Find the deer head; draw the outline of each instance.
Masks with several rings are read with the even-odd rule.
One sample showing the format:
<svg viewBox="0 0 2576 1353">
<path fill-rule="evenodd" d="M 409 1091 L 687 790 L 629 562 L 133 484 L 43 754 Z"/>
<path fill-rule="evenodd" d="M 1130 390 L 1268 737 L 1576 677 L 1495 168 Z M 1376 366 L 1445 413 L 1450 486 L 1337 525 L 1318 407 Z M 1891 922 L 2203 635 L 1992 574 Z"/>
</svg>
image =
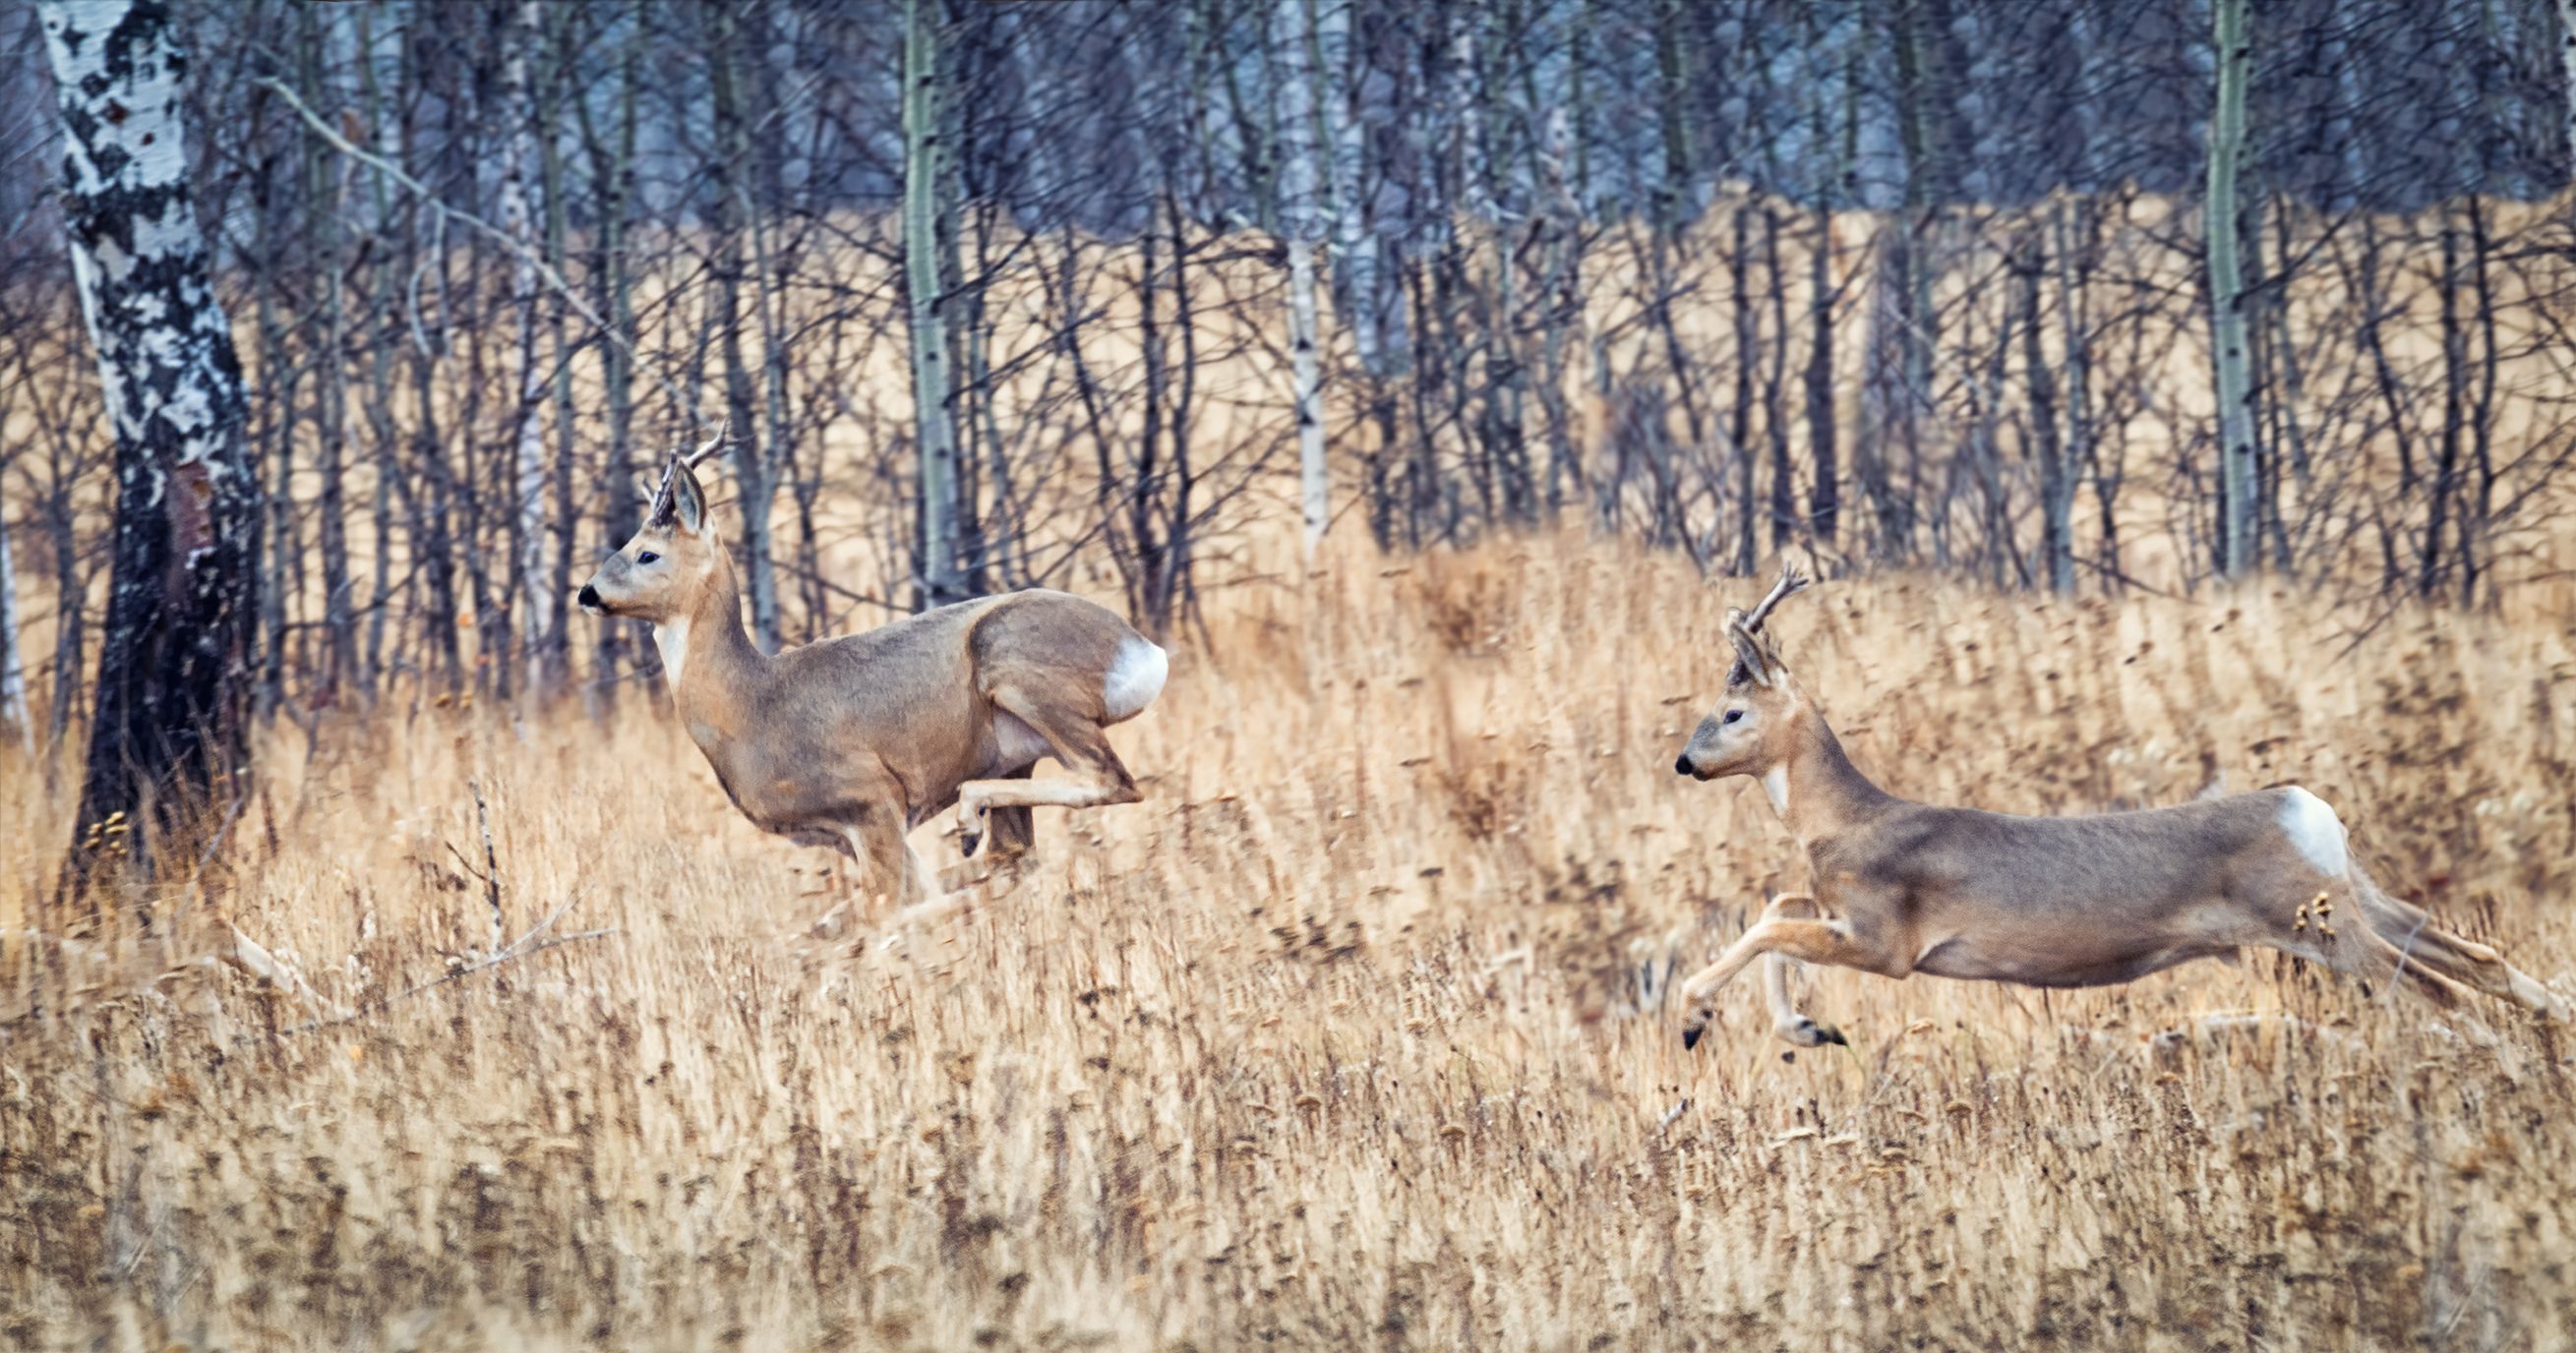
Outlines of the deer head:
<svg viewBox="0 0 2576 1353">
<path fill-rule="evenodd" d="M 1705 781 L 1737 774 L 1757 775 L 1785 761 L 1788 751 L 1786 740 L 1804 701 L 1775 645 L 1760 633 L 1764 621 L 1779 602 L 1808 583 L 1795 569 L 1787 565 L 1768 595 L 1749 613 L 1734 607 L 1727 612 L 1726 634 L 1736 653 L 1722 702 L 1703 719 L 1675 763 L 1676 772 Z"/>
<path fill-rule="evenodd" d="M 692 470 L 726 442 L 730 424 L 690 453 L 674 452 L 637 533 L 604 562 L 578 595 L 580 605 L 591 614 L 633 617 L 660 625 L 686 615 L 725 565 L 724 551 L 709 519 L 705 496 Z"/>
</svg>

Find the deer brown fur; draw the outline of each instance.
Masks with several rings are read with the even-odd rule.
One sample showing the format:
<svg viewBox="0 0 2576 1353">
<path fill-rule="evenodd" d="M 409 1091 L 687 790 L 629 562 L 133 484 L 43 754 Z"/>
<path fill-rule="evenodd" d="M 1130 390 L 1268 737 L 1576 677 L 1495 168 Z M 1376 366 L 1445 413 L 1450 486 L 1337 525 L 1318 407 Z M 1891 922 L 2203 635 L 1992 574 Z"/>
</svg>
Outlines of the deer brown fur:
<svg viewBox="0 0 2576 1353">
<path fill-rule="evenodd" d="M 973 856 L 990 822 L 995 854 L 1017 853 L 1032 844 L 1029 809 L 1130 803 L 1141 797 L 1103 730 L 1142 711 L 1158 695 L 1167 672 L 1167 655 L 1113 612 L 1082 598 L 1045 589 L 1017 592 L 942 607 L 869 631 L 763 655 L 742 627 L 738 584 L 687 458 L 675 456 L 644 525 L 581 590 L 580 603 L 594 614 L 635 617 L 651 623 L 675 709 L 736 807 L 763 830 L 841 849 L 863 866 L 869 889 L 911 906 L 931 899 L 937 888 L 905 841 L 906 830 L 954 803 L 959 809 L 963 850 Z M 1033 780 L 1028 768 L 1049 755 L 1067 767 L 1069 780 Z"/>
<path fill-rule="evenodd" d="M 2352 858 L 2341 821 L 2322 800 L 2296 785 L 2152 810 L 2079 817 L 2028 817 L 1911 802 L 1882 790 L 1856 767 L 1759 626 L 1772 605 L 1804 584 L 1792 571 L 1753 614 L 1730 609 L 1726 628 L 1737 657 L 1724 702 L 1697 727 L 1675 768 L 1702 781 L 1736 775 L 1756 777 L 1809 858 L 1815 892 L 1778 898 L 1740 940 L 1683 986 L 1686 1047 L 1706 1029 L 1712 997 L 1755 957 L 1768 955 L 1776 1032 L 1801 1046 L 1843 1038 L 1791 1008 L 1778 970 L 1789 960 L 1844 966 L 1899 979 L 1913 973 L 2061 988 L 2121 983 L 2188 961 L 2263 946 L 2300 956 L 2351 978 L 2401 983 L 2446 1006 L 2472 988 L 2563 1019 L 2563 1002 L 2490 948 L 2444 932 L 2421 910 L 2380 890 Z"/>
</svg>

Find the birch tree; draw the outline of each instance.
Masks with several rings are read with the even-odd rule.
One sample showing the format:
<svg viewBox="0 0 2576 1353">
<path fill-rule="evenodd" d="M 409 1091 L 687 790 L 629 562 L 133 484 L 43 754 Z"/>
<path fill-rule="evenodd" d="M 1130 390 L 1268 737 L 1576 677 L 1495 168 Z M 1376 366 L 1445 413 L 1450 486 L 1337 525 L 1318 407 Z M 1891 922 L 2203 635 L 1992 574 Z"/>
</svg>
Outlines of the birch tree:
<svg viewBox="0 0 2576 1353">
<path fill-rule="evenodd" d="M 2216 98 L 2208 133 L 2207 176 L 2203 225 L 2221 467 L 2220 567 L 2229 578 L 2242 575 L 2252 564 L 2255 548 L 2255 468 L 2243 278 L 2239 255 L 2239 176 L 2246 143 L 2246 97 L 2251 61 L 2247 0 L 2213 0 L 2213 20 L 2217 67 Z"/>
<path fill-rule="evenodd" d="M 546 662 L 544 448 L 537 415 L 545 390 L 545 369 L 539 359 L 540 314 L 535 229 L 528 180 L 537 156 L 529 53 L 543 29 L 539 0 L 518 0 L 502 28 L 501 106 L 506 120 L 498 204 L 501 229 L 522 247 L 511 250 L 510 301 L 520 340 L 518 398 L 513 413 L 514 537 L 518 628 L 526 664 L 525 679 L 542 694 L 554 680 Z"/>
<path fill-rule="evenodd" d="M 133 835 L 111 829 L 116 822 L 172 827 L 240 758 L 255 598 L 260 496 L 245 437 L 246 400 L 229 326 L 212 289 L 211 265 L 189 193 L 181 90 L 187 69 L 165 6 L 152 0 L 47 0 L 39 9 L 66 133 L 62 206 L 78 286 L 117 447 L 112 573 L 86 770 L 73 843 L 74 870 L 84 878 L 102 851 L 113 854 Z"/>
<path fill-rule="evenodd" d="M 5 510 L 0 510 L 0 734 L 14 735 L 24 750 L 34 750 L 32 723 L 29 714 L 22 656 L 21 628 L 16 603 L 16 573 Z"/>
<path fill-rule="evenodd" d="M 1272 40 L 1278 55 L 1277 88 L 1280 222 L 1290 270 L 1289 299 L 1293 413 L 1298 442 L 1305 543 L 1310 554 L 1329 526 L 1329 486 L 1324 452 L 1314 248 L 1319 231 L 1317 200 L 1320 180 L 1311 53 L 1315 37 L 1311 0 L 1277 0 L 1272 16 Z"/>
<path fill-rule="evenodd" d="M 759 256 L 760 208 L 749 189 L 753 157 L 748 83 L 744 78 L 742 17 L 729 7 L 716 8 L 711 77 L 717 147 L 713 301 L 724 374 L 728 426 L 734 431 L 733 454 L 743 526 L 744 587 L 751 611 L 751 635 L 763 651 L 776 651 L 780 637 L 771 514 L 775 495 L 772 452 L 781 430 L 777 421 L 757 418 L 759 396 L 744 348 L 741 294 L 747 259 Z M 764 370 L 774 370 L 778 337 L 768 319 L 766 258 L 761 256 L 755 287 L 755 319 L 764 330 Z M 906 234 L 907 262 L 912 254 L 909 213 Z M 928 294 L 940 298 L 946 289 L 934 284 Z"/>
<path fill-rule="evenodd" d="M 951 182 L 941 103 L 940 0 L 905 0 L 904 99 L 905 174 L 902 237 L 911 330 L 911 361 L 919 469 L 920 603 L 924 609 L 966 598 L 966 587 L 958 565 L 959 505 L 956 441 L 951 404 L 951 369 L 938 238 Z"/>
<path fill-rule="evenodd" d="M 2556 7 L 2560 22 L 2559 42 L 2565 79 L 2567 101 L 2562 124 L 2565 131 L 2571 178 L 2576 178 L 2576 0 L 2557 0 Z"/>
</svg>

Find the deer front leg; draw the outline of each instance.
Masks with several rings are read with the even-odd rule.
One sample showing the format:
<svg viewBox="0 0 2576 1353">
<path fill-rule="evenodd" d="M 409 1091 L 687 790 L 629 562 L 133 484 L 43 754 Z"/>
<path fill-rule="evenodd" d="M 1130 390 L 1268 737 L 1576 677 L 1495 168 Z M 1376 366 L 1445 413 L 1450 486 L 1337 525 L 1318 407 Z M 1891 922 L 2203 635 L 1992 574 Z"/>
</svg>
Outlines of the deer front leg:
<svg viewBox="0 0 2576 1353">
<path fill-rule="evenodd" d="M 890 896 L 897 907 L 910 910 L 938 899 L 939 890 L 904 837 L 905 816 L 899 805 L 890 801 L 869 805 L 857 815 L 857 820 L 841 828 L 854 857 L 854 869 L 863 876 L 862 893 L 868 902 Z"/>
<path fill-rule="evenodd" d="M 1812 1047 L 1824 1044 L 1848 1045 L 1844 1035 L 1833 1026 L 1821 1024 L 1797 1009 L 1789 993 L 1787 978 L 1795 962 L 1776 950 L 1763 956 L 1763 983 L 1767 1003 L 1773 1017 L 1775 1035 L 1794 1046 Z M 1826 919 L 1822 907 L 1808 894 L 1784 894 L 1774 899 L 1765 910 L 1764 918 L 1799 916 Z"/>
<path fill-rule="evenodd" d="M 987 808 L 986 821 L 989 837 L 988 854 L 998 863 L 1026 854 L 1035 846 L 1033 809 L 1025 807 L 1002 808 Z M 1021 781 L 1031 778 L 1032 768 L 1024 767 L 999 778 Z"/>
<path fill-rule="evenodd" d="M 1775 952 L 1804 962 L 1847 967 L 1882 973 L 1902 973 L 1904 967 L 1891 968 L 1886 955 L 1855 937 L 1844 922 L 1765 916 L 1722 956 L 1685 983 L 1685 1049 L 1694 1047 L 1711 1019 L 1713 997 L 1756 957 Z"/>
</svg>

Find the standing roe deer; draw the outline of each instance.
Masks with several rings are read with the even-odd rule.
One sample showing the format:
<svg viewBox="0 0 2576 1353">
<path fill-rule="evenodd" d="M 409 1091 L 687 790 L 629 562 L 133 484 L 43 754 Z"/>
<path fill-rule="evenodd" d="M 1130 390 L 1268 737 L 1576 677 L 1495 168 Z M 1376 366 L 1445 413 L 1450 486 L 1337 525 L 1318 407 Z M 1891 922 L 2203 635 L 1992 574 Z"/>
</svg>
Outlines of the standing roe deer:
<svg viewBox="0 0 2576 1353">
<path fill-rule="evenodd" d="M 1016 856 L 1032 843 L 1031 807 L 1130 804 L 1141 797 L 1103 730 L 1140 713 L 1157 697 L 1167 677 L 1167 654 L 1107 608 L 1066 593 L 1031 589 L 944 606 L 868 631 L 763 655 L 742 628 L 738 584 L 690 465 L 722 442 L 721 433 L 692 456 L 674 455 L 641 529 L 581 589 L 578 602 L 590 613 L 649 621 L 676 710 L 739 811 L 764 830 L 849 853 L 870 876 L 866 884 L 909 905 L 928 901 L 937 890 L 904 839 L 906 830 L 955 802 L 965 855 L 974 855 L 990 815 L 995 857 Z M 1029 780 L 1035 761 L 1052 755 L 1072 773 L 1070 781 Z"/>
<path fill-rule="evenodd" d="M 1910 802 L 1883 791 L 1853 765 L 1759 627 L 1771 609 L 1806 582 L 1790 568 L 1751 614 L 1730 608 L 1726 631 L 1737 655 L 1723 703 L 1700 723 L 1676 762 L 1676 772 L 1705 781 L 1735 774 L 1756 777 L 1809 859 L 1815 893 L 1781 895 L 1737 943 L 1683 986 L 1686 1048 L 1706 1030 L 1713 996 L 1756 956 L 1767 955 L 1776 1033 L 1802 1047 L 1845 1040 L 1790 1006 L 1783 979 L 1788 958 L 1902 978 L 1914 972 L 2051 987 L 2115 985 L 2200 957 L 2232 957 L 2244 946 L 2266 946 L 2317 962 L 2347 977 L 2399 980 L 2448 1007 L 2469 987 L 2562 1019 L 2565 1007 L 2552 992 L 2486 947 L 2438 929 L 2423 910 L 2383 893 L 2358 867 L 2336 813 L 2303 787 L 2287 786 L 2166 808 L 2080 817 L 2027 817 Z"/>
</svg>

